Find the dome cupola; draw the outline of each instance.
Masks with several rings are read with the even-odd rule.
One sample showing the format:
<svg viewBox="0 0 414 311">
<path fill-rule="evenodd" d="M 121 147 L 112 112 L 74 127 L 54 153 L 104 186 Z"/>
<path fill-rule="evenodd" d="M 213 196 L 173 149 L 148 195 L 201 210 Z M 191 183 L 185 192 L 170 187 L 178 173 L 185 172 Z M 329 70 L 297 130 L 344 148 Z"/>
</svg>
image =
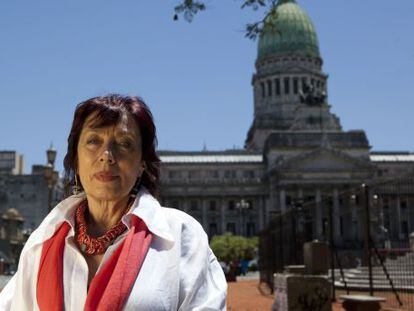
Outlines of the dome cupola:
<svg viewBox="0 0 414 311">
<path fill-rule="evenodd" d="M 302 10 L 295 0 L 279 0 L 274 11 L 266 18 L 263 32 L 259 38 L 258 47 L 258 60 L 262 59 L 268 56 L 288 54 L 296 54 L 320 58 L 319 45 L 315 28 L 311 20 L 304 10 Z"/>
</svg>

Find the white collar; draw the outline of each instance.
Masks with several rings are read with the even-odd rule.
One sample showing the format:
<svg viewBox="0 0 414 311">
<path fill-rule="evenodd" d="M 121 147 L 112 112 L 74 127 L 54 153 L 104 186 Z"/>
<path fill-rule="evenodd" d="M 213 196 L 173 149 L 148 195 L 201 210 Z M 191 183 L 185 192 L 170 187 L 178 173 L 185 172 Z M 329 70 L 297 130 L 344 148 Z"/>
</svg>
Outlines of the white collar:
<svg viewBox="0 0 414 311">
<path fill-rule="evenodd" d="M 174 239 L 171 230 L 161 206 L 157 200 L 150 194 L 146 188 L 142 187 L 139 192 L 128 213 L 121 218 L 129 230 L 131 214 L 135 215 L 142 219 L 152 233 L 157 236 L 174 244 Z M 85 200 L 86 196 L 84 192 L 77 195 L 73 195 L 60 202 L 45 218 L 37 229 L 31 235 L 25 246 L 25 250 L 40 244 L 52 237 L 59 226 L 67 220 L 74 229 L 74 216 L 76 208 L 81 201 Z"/>
</svg>

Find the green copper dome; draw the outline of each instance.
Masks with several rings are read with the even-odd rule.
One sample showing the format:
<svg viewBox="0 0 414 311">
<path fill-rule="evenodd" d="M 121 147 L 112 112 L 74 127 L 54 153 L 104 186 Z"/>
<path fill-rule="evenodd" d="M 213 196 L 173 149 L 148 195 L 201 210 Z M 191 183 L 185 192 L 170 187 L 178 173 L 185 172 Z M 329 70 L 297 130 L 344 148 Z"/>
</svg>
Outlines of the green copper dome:
<svg viewBox="0 0 414 311">
<path fill-rule="evenodd" d="M 319 45 L 317 35 L 313 24 L 309 17 L 299 6 L 295 0 L 279 0 L 274 14 L 268 16 L 266 20 L 272 20 L 274 27 L 265 26 L 262 34 L 259 39 L 258 46 L 258 60 L 269 55 L 291 53 L 298 53 L 320 58 Z"/>
</svg>

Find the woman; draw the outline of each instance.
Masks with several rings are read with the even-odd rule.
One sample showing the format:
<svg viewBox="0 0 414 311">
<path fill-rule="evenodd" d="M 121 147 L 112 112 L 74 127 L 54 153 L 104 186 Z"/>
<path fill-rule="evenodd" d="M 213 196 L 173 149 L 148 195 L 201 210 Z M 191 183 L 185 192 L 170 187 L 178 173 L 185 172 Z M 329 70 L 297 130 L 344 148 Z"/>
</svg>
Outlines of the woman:
<svg viewBox="0 0 414 311">
<path fill-rule="evenodd" d="M 65 171 L 73 184 L 74 194 L 57 205 L 30 237 L 22 251 L 17 272 L 0 294 L 0 310 L 208 310 L 225 310 L 226 284 L 223 272 L 208 244 L 208 239 L 200 224 L 190 216 L 178 210 L 161 207 L 156 199 L 159 177 L 159 159 L 155 153 L 156 137 L 152 116 L 147 106 L 139 98 L 110 95 L 90 99 L 77 106 L 68 141 L 68 150 L 64 160 Z"/>
</svg>

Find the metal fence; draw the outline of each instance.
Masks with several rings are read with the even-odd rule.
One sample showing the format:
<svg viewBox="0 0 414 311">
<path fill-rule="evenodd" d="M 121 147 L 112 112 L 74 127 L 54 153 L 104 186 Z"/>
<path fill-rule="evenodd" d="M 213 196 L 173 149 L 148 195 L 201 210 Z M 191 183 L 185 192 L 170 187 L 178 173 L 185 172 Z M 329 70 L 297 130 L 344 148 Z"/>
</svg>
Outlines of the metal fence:
<svg viewBox="0 0 414 311">
<path fill-rule="evenodd" d="M 273 273 L 283 272 L 285 266 L 303 264 L 303 243 L 317 239 L 329 243 L 331 268 L 329 274 L 332 284 L 333 297 L 348 293 L 363 293 L 385 297 L 388 301 L 382 306 L 414 311 L 414 178 L 410 176 L 397 179 L 363 183 L 341 191 L 333 203 L 333 197 L 322 195 L 320 199 L 302 197 L 292 199 L 284 212 L 274 213 L 267 228 L 260 233 L 260 279 L 273 289 Z M 412 236 L 410 246 L 410 232 Z M 328 194 L 333 192 L 329 189 Z"/>
</svg>

